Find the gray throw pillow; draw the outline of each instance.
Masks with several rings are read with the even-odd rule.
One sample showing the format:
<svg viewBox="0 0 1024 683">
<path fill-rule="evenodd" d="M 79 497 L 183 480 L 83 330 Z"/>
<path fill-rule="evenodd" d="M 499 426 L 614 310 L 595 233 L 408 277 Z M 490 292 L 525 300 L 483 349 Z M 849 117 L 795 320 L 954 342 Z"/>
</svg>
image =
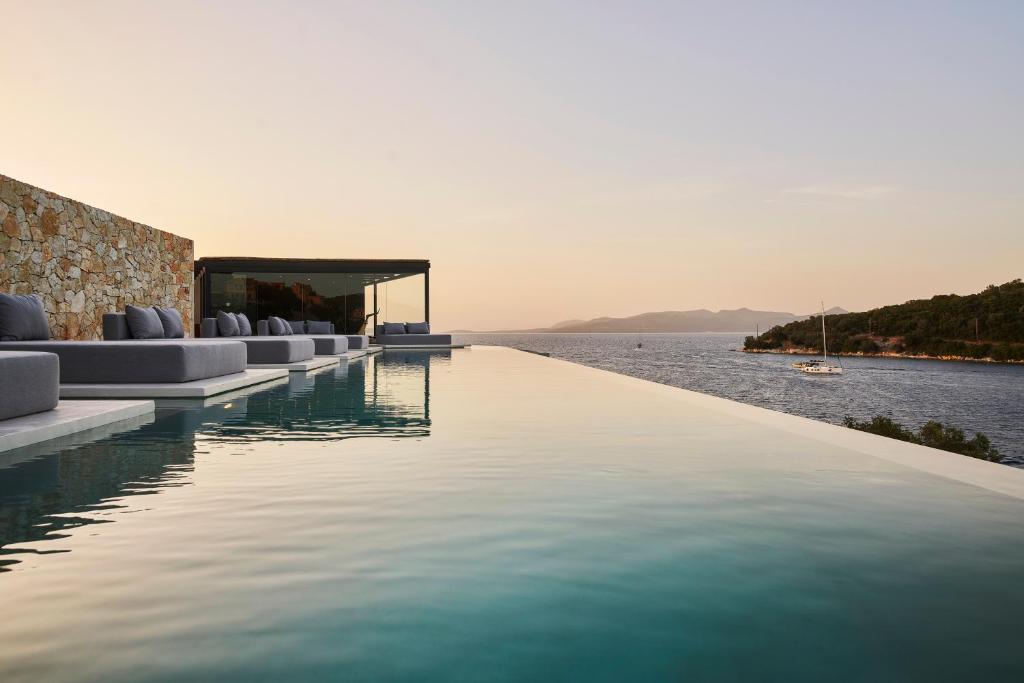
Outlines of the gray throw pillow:
<svg viewBox="0 0 1024 683">
<path fill-rule="evenodd" d="M 161 319 L 154 307 L 139 307 L 132 305 L 127 305 L 125 309 L 126 322 L 133 339 L 159 339 L 165 337 L 164 328 Z"/>
<path fill-rule="evenodd" d="M 304 321 L 288 321 L 288 325 L 289 325 L 291 329 L 293 334 L 305 334 L 305 325 Z"/>
<path fill-rule="evenodd" d="M 287 326 L 281 318 L 274 316 L 270 316 L 268 319 L 268 325 L 269 331 L 272 336 L 282 336 L 288 334 L 286 327 L 290 332 L 290 327 Z"/>
<path fill-rule="evenodd" d="M 159 318 L 163 328 L 165 338 L 183 338 L 185 335 L 181 316 L 177 309 L 173 308 L 155 306 L 154 308 Z"/>
<path fill-rule="evenodd" d="M 404 323 L 396 323 L 384 322 L 383 325 L 385 335 L 399 335 L 406 334 L 406 329 Z"/>
<path fill-rule="evenodd" d="M 49 327 L 42 300 L 38 295 L 22 295 L 0 294 L 0 341 L 26 341 L 45 340 L 49 339 Z"/>
<path fill-rule="evenodd" d="M 425 322 L 419 322 L 417 323 L 406 323 L 406 329 L 408 334 L 430 334 L 429 324 Z"/>
<path fill-rule="evenodd" d="M 310 321 L 307 323 L 308 333 L 310 334 L 327 335 L 332 334 L 331 325 L 330 321 Z"/>
<path fill-rule="evenodd" d="M 246 315 L 242 313 L 231 314 L 236 318 L 239 329 L 239 336 L 247 337 L 252 335 L 252 329 L 251 324 Z"/>
<path fill-rule="evenodd" d="M 232 337 L 239 336 L 240 331 L 238 322 L 233 314 L 222 311 L 218 311 L 216 315 L 218 332 L 221 337 Z"/>
</svg>

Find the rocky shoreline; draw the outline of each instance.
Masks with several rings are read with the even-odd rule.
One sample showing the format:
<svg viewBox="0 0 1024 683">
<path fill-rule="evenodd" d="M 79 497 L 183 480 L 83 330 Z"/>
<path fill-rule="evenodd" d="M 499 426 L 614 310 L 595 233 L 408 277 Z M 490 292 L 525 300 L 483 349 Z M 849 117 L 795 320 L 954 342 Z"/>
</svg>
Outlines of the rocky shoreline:
<svg viewBox="0 0 1024 683">
<path fill-rule="evenodd" d="M 975 358 L 960 356 L 936 356 L 924 354 L 912 354 L 892 352 L 865 353 L 860 352 L 853 353 L 833 353 L 829 355 L 841 357 L 869 357 L 907 359 L 954 361 L 980 363 L 1019 365 L 1024 365 L 1024 360 L 997 360 L 990 358 Z M 789 355 L 808 355 L 815 356 L 820 354 L 820 349 L 802 348 L 790 348 L 786 349 L 736 349 L 740 351 L 746 353 Z"/>
</svg>

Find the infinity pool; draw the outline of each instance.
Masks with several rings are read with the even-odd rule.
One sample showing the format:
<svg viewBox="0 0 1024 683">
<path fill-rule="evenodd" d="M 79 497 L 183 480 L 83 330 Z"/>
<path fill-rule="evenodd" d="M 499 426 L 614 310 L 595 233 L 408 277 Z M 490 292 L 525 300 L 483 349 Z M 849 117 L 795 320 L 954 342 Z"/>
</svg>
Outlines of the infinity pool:
<svg viewBox="0 0 1024 683">
<path fill-rule="evenodd" d="M 697 403 L 676 402 L 662 387 L 512 350 L 478 347 L 466 351 L 392 353 L 208 404 L 165 404 L 152 422 L 106 438 L 0 454 L 0 681 L 291 681 L 358 680 L 1024 681 L 1020 623 L 1024 608 L 1024 501 L 785 431 Z"/>
</svg>

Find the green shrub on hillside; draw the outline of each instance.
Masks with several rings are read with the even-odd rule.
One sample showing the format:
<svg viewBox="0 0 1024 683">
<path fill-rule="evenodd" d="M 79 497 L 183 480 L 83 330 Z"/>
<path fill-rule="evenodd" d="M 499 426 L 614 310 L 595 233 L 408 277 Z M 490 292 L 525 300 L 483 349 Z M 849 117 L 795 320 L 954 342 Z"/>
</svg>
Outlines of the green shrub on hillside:
<svg viewBox="0 0 1024 683">
<path fill-rule="evenodd" d="M 960 454 L 992 462 L 1001 462 L 1003 456 L 991 444 L 988 438 L 983 433 L 977 433 L 969 441 L 962 430 L 952 426 L 947 426 L 935 421 L 929 421 L 916 433 L 889 418 L 882 416 L 876 416 L 869 421 L 859 422 L 850 416 L 844 419 L 845 426 L 861 431 Z"/>
</svg>

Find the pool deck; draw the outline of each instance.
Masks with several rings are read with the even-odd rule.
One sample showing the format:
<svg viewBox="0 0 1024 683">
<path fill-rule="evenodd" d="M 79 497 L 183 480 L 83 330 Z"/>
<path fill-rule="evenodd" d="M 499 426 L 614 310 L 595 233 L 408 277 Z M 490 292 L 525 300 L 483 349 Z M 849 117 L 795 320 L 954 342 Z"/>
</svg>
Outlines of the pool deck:
<svg viewBox="0 0 1024 683">
<path fill-rule="evenodd" d="M 820 421 L 771 410 L 586 366 L 559 359 L 550 360 L 586 373 L 602 373 L 612 383 L 634 390 L 644 390 L 678 403 L 682 407 L 695 407 L 712 410 L 732 417 L 885 460 L 928 473 L 993 491 L 1024 500 L 1024 470 L 940 450 L 896 440 Z M 486 352 L 500 347 L 476 345 L 475 349 Z"/>
<path fill-rule="evenodd" d="M 61 400 L 55 409 L 48 411 L 11 419 L 0 422 L 0 451 L 5 451 L 59 438 L 80 432 L 152 414 L 154 410 L 154 402 L 149 400 L 137 401 L 79 401 Z"/>
</svg>

